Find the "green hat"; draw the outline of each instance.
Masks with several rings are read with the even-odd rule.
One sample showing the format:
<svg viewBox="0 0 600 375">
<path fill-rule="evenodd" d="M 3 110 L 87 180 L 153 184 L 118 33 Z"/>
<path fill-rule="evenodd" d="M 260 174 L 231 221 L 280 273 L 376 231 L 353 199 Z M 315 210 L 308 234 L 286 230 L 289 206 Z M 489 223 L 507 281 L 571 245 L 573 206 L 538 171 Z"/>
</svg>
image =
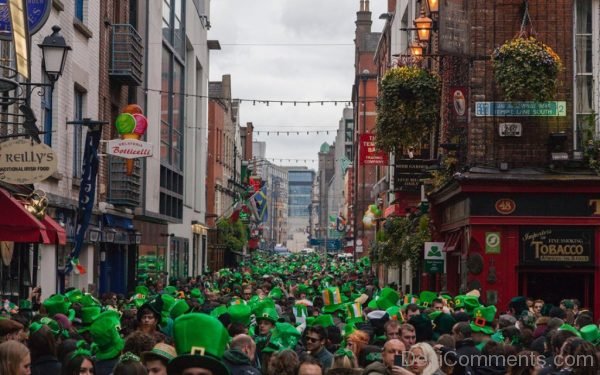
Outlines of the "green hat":
<svg viewBox="0 0 600 375">
<path fill-rule="evenodd" d="M 406 294 L 402 299 L 401 308 L 403 309 L 409 304 L 419 304 L 419 300 L 418 297 L 412 294 Z"/>
<path fill-rule="evenodd" d="M 581 328 L 580 331 L 581 338 L 585 339 L 584 340 L 589 342 L 596 346 L 600 344 L 600 331 L 597 325 L 593 324 L 589 324 Z"/>
<path fill-rule="evenodd" d="M 218 318 L 222 315 L 228 312 L 227 307 L 224 305 L 220 305 L 210 311 L 210 316 L 217 318 Z"/>
<path fill-rule="evenodd" d="M 323 314 L 316 317 L 311 317 L 307 318 L 307 326 L 312 326 L 319 325 L 325 328 L 335 325 L 333 319 L 332 315 L 327 314 Z"/>
<path fill-rule="evenodd" d="M 198 303 L 203 304 L 205 301 L 204 295 L 202 293 L 199 288 L 192 288 L 190 292 L 190 297 L 191 299 L 195 299 Z"/>
<path fill-rule="evenodd" d="M 83 294 L 81 290 L 79 289 L 72 289 L 64 294 L 67 299 L 72 303 L 80 302 L 83 297 Z"/>
<path fill-rule="evenodd" d="M 147 298 L 150 294 L 149 288 L 147 286 L 143 285 L 137 285 L 134 290 L 134 294 L 138 294 L 142 295 Z"/>
<path fill-rule="evenodd" d="M 180 374 L 186 368 L 196 367 L 210 370 L 214 374 L 230 374 L 229 369 L 225 366 L 221 360 L 230 339 L 226 329 L 218 319 L 202 313 L 191 313 L 180 316 L 174 322 L 173 333 L 176 348 L 178 356 L 170 361 L 168 365 L 168 372 Z M 202 335 L 197 333 L 202 331 Z"/>
<path fill-rule="evenodd" d="M 70 309 L 71 303 L 68 298 L 61 294 L 54 294 L 43 302 L 43 305 L 48 315 L 48 316 L 52 317 L 56 314 L 65 314 L 71 322 L 75 318 L 75 310 Z"/>
<path fill-rule="evenodd" d="M 173 296 L 173 297 L 177 295 L 177 288 L 174 286 L 170 285 L 166 287 L 165 287 L 163 291 L 163 293 Z"/>
<path fill-rule="evenodd" d="M 454 304 L 455 311 L 463 307 L 469 315 L 473 315 L 473 311 L 480 306 L 479 299 L 475 296 L 457 295 L 454 300 Z"/>
<path fill-rule="evenodd" d="M 386 310 L 386 311 L 390 317 L 391 320 L 396 320 L 400 322 L 403 322 L 404 320 L 401 312 L 401 308 L 398 306 L 392 306 L 387 309 Z"/>
<path fill-rule="evenodd" d="M 389 309 L 388 308 L 396 305 L 399 299 L 399 294 L 393 289 L 388 287 L 384 287 L 380 292 L 378 296 L 374 299 L 375 303 L 374 307 L 372 305 L 373 300 L 369 303 L 369 307 L 378 309 L 383 310 Z"/>
<path fill-rule="evenodd" d="M 278 352 L 285 349 L 294 349 L 298 342 L 301 335 L 296 328 L 292 325 L 288 323 L 279 323 L 279 322 L 275 324 L 275 328 L 271 330 L 271 334 L 266 346 L 262 351 L 264 353 L 269 353 Z"/>
<path fill-rule="evenodd" d="M 568 324 L 565 323 L 558 328 L 559 331 L 569 331 L 576 335 L 577 337 L 581 337 L 581 333 L 574 327 L 572 325 Z"/>
<path fill-rule="evenodd" d="M 87 331 L 89 327 L 94 321 L 96 319 L 100 316 L 102 310 L 100 306 L 91 306 L 87 307 L 83 307 L 80 311 L 80 317 L 83 327 L 79 329 L 80 332 Z"/>
<path fill-rule="evenodd" d="M 22 310 L 32 310 L 32 303 L 30 300 L 24 299 L 19 301 L 19 309 Z"/>
<path fill-rule="evenodd" d="M 247 327 L 250 323 L 250 319 L 252 311 L 249 305 L 243 304 L 230 305 L 227 310 L 230 316 L 233 323 L 240 323 Z"/>
<path fill-rule="evenodd" d="M 345 321 L 347 323 L 351 323 L 364 322 L 363 311 L 362 306 L 359 302 L 355 302 L 353 303 L 347 303 L 346 306 L 347 317 Z"/>
<path fill-rule="evenodd" d="M 92 324 L 89 330 L 91 334 L 93 341 L 97 346 L 96 359 L 99 360 L 103 360 L 116 358 L 121 352 L 124 346 L 124 341 L 121 337 L 119 332 L 120 328 L 120 317 L 119 313 L 113 310 L 107 310 L 101 314 Z"/>
<path fill-rule="evenodd" d="M 472 331 L 477 332 L 481 332 L 488 335 L 492 335 L 494 332 L 493 325 L 493 321 L 497 311 L 496 307 L 492 305 L 486 307 L 482 306 L 475 308 L 473 312 L 473 316 L 474 320 L 470 324 Z"/>
<path fill-rule="evenodd" d="M 433 300 L 437 298 L 437 294 L 433 292 L 429 291 L 422 291 L 419 297 L 420 305 L 425 308 L 429 307 L 432 304 Z"/>
<path fill-rule="evenodd" d="M 331 313 L 339 310 L 343 310 L 344 307 L 342 302 L 341 295 L 340 291 L 338 287 L 329 287 L 322 290 L 322 297 L 324 302 L 324 306 L 322 310 L 325 313 Z"/>
<path fill-rule="evenodd" d="M 144 303 L 137 311 L 137 320 L 141 322 L 142 315 L 142 311 L 147 308 L 155 314 L 158 320 L 159 324 L 162 320 L 162 314 L 164 302 L 160 295 L 157 295 L 152 298 Z"/>
<path fill-rule="evenodd" d="M 357 330 L 357 329 L 354 323 L 346 323 L 344 326 L 342 334 L 344 338 L 346 338 L 351 334 Z"/>
<path fill-rule="evenodd" d="M 275 287 L 269 292 L 268 297 L 273 299 L 276 300 L 280 300 L 283 296 L 284 294 L 281 288 L 277 287 Z"/>
<path fill-rule="evenodd" d="M 179 299 L 175 301 L 175 302 L 171 307 L 169 313 L 171 318 L 174 319 L 184 314 L 190 310 L 190 307 L 184 299 Z"/>
<path fill-rule="evenodd" d="M 273 323 L 274 324 L 279 320 L 279 316 L 275 308 L 273 307 L 266 307 L 256 314 L 256 319 L 257 321 L 262 320 L 267 320 Z"/>
<path fill-rule="evenodd" d="M 434 328 L 434 334 L 433 339 L 436 340 L 443 334 L 448 334 L 452 333 L 452 327 L 456 324 L 456 320 L 449 314 L 438 311 L 441 314 L 437 314 L 434 318 L 429 317 L 432 319 Z"/>
<path fill-rule="evenodd" d="M 100 301 L 95 297 L 89 293 L 85 293 L 82 297 L 80 301 L 80 304 L 84 307 L 96 306 L 100 306 L 102 305 Z"/>
</svg>

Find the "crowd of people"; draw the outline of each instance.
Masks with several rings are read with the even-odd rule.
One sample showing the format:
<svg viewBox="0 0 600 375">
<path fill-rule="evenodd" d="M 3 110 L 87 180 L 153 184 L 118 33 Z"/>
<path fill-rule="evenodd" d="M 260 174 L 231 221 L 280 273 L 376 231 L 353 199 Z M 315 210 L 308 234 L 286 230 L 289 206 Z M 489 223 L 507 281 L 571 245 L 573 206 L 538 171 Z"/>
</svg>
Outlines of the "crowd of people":
<svg viewBox="0 0 600 375">
<path fill-rule="evenodd" d="M 367 257 L 356 262 L 326 258 L 311 254 L 282 257 L 257 253 L 234 269 L 222 269 L 164 287 L 156 284 L 139 285 L 130 297 L 108 293 L 99 299 L 78 289 L 70 289 L 41 301 L 35 300 L 39 290 L 32 291 L 34 298 L 17 304 L 4 301 L 0 321 L 0 375 L 90 374 L 103 375 L 246 375 L 340 375 L 349 374 L 380 375 L 563 374 L 599 374 L 600 330 L 591 312 L 574 299 L 565 298 L 558 306 L 521 296 L 513 297 L 504 312 L 482 301 L 478 289 L 452 296 L 444 292 L 425 291 L 402 295 L 395 286 L 378 286 Z"/>
</svg>

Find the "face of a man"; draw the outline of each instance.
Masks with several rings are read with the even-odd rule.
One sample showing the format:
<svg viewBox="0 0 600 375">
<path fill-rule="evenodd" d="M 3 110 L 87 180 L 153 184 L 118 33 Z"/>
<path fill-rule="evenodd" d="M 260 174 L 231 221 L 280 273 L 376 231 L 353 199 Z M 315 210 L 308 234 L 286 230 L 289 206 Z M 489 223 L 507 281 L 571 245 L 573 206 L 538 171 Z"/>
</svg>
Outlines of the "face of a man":
<svg viewBox="0 0 600 375">
<path fill-rule="evenodd" d="M 252 292 L 251 289 L 245 289 L 243 292 L 243 296 L 245 300 L 249 300 L 252 296 Z"/>
<path fill-rule="evenodd" d="M 418 309 L 416 310 L 407 310 L 406 316 L 407 314 L 407 320 L 414 316 L 420 315 L 420 311 Z"/>
<path fill-rule="evenodd" d="M 399 339 L 400 337 L 400 327 L 398 326 L 391 326 L 386 329 L 385 335 L 387 339 L 388 340 L 395 339 Z"/>
<path fill-rule="evenodd" d="M 401 335 L 400 339 L 404 344 L 406 348 L 409 348 L 416 343 L 416 334 L 414 331 L 410 331 L 405 329 L 401 331 Z"/>
<path fill-rule="evenodd" d="M 298 375 L 322 375 L 323 373 L 321 369 L 318 365 L 312 364 L 302 364 L 298 370 Z"/>
<path fill-rule="evenodd" d="M 167 369 L 163 362 L 159 360 L 150 360 L 145 363 L 145 366 L 147 370 L 149 375 L 167 375 Z"/>
<path fill-rule="evenodd" d="M 439 302 L 434 302 L 432 307 L 433 307 L 434 310 L 438 311 L 442 311 L 443 309 L 443 303 Z"/>
<path fill-rule="evenodd" d="M 394 357 L 397 355 L 402 355 L 406 351 L 406 347 L 402 341 L 395 339 L 393 339 L 385 343 L 382 355 L 382 361 L 386 367 L 391 368 L 394 364 Z"/>
<path fill-rule="evenodd" d="M 311 353 L 316 352 L 324 345 L 324 342 L 317 333 L 311 331 L 307 333 L 305 338 L 306 344 L 306 349 L 311 352 Z"/>
<path fill-rule="evenodd" d="M 148 313 L 141 316 L 141 325 L 149 327 L 156 326 L 157 321 L 155 317 L 152 313 Z"/>
<path fill-rule="evenodd" d="M 206 369 L 200 368 L 190 368 L 183 370 L 183 371 L 181 375 L 216 375 L 211 371 Z"/>
<path fill-rule="evenodd" d="M 259 334 L 262 335 L 267 335 L 269 332 L 273 327 L 274 326 L 273 323 L 267 320 L 263 319 L 262 319 L 258 321 Z"/>
<path fill-rule="evenodd" d="M 543 307 L 543 303 L 539 302 L 538 302 L 534 304 L 533 308 L 536 313 L 541 313 L 541 311 Z"/>
</svg>

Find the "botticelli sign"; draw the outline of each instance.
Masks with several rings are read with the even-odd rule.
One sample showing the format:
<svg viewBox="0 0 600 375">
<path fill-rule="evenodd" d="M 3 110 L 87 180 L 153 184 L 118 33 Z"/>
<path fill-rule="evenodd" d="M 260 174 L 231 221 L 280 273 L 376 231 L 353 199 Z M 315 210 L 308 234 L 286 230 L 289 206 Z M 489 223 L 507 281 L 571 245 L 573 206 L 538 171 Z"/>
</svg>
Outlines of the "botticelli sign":
<svg viewBox="0 0 600 375">
<path fill-rule="evenodd" d="M 581 228 L 536 227 L 532 228 L 522 228 L 520 232 L 521 255 L 522 263 L 528 265 L 542 265 L 546 264 L 569 265 L 579 265 L 592 264 L 593 260 L 594 244 L 594 233 L 593 229 Z"/>
<path fill-rule="evenodd" d="M 33 184 L 44 180 L 53 174 L 57 169 L 57 159 L 53 150 L 48 146 L 42 143 L 38 144 L 28 139 L 13 139 L 0 144 L 0 181 L 13 184 Z"/>
<path fill-rule="evenodd" d="M 153 151 L 152 144 L 138 140 L 132 139 L 115 139 L 108 141 L 107 150 L 108 154 L 128 159 L 132 159 L 152 156 Z"/>
</svg>

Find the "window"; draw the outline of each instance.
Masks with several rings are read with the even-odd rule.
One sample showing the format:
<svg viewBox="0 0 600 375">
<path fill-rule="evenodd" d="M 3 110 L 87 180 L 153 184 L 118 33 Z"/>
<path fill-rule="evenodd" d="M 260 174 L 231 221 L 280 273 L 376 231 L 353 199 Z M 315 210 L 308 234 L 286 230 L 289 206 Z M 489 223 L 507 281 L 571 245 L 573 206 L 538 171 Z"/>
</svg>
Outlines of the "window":
<svg viewBox="0 0 600 375">
<path fill-rule="evenodd" d="M 53 90 L 48 87 L 46 87 L 43 94 L 41 102 L 42 112 L 42 120 L 44 135 L 44 143 L 51 147 L 52 145 L 52 92 Z M 49 81 L 46 75 L 44 73 L 43 84 L 49 84 Z"/>
<path fill-rule="evenodd" d="M 582 149 L 586 131 L 593 130 L 596 134 L 600 131 L 598 117 L 593 125 L 593 129 L 589 129 L 591 115 L 600 111 L 600 82 L 594 78 L 600 76 L 600 0 L 577 0 L 575 16 L 575 39 L 574 43 L 575 49 L 575 77 L 574 98 L 576 130 L 578 137 L 577 148 Z"/>
<path fill-rule="evenodd" d="M 87 0 L 75 0 L 75 18 L 82 22 L 84 21 L 84 2 Z"/>
<path fill-rule="evenodd" d="M 74 178 L 78 179 L 82 177 L 83 148 L 84 142 L 83 125 L 73 125 L 73 172 L 72 174 Z M 77 88 L 74 91 L 74 119 L 75 121 L 83 119 L 84 115 L 85 93 Z"/>
<path fill-rule="evenodd" d="M 353 142 L 354 132 L 354 121 L 352 120 L 346 120 L 345 123 L 345 142 Z"/>
</svg>

